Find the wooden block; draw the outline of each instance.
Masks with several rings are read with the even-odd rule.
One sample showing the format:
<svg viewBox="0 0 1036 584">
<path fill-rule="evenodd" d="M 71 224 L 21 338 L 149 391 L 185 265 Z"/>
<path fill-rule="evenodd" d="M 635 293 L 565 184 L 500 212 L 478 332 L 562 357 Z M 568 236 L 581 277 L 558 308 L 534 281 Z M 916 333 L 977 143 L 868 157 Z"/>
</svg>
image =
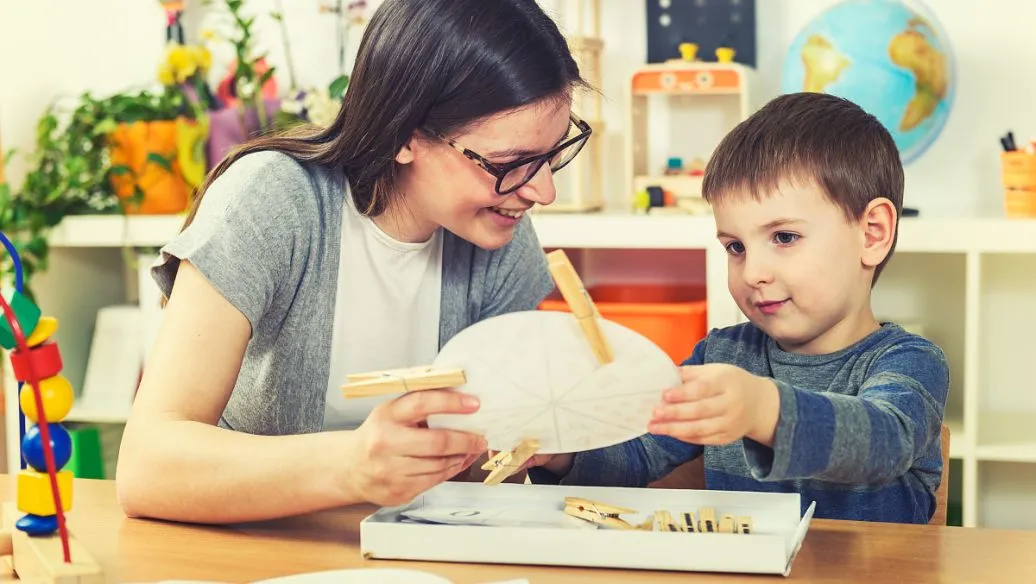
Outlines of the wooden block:
<svg viewBox="0 0 1036 584">
<path fill-rule="evenodd" d="M 43 380 L 57 375 L 62 371 L 63 363 L 58 346 L 55 342 L 49 342 L 31 348 L 26 352 L 17 350 L 10 353 L 10 358 L 15 379 L 23 383 L 29 380 L 30 373 L 29 369 L 30 364 L 38 379 Z"/>
<path fill-rule="evenodd" d="M 13 540 L 10 526 L 0 530 L 0 557 L 7 556 L 13 554 Z"/>
<path fill-rule="evenodd" d="M 38 321 L 36 326 L 26 340 L 26 344 L 30 347 L 35 347 L 48 340 L 58 329 L 58 319 L 48 316 L 42 316 Z"/>
<path fill-rule="evenodd" d="M 40 309 L 23 295 L 19 293 L 12 287 L 4 287 L 0 292 L 5 300 L 9 304 L 20 327 L 23 335 L 28 338 L 36 327 L 41 315 Z M 0 347 L 10 350 L 17 346 L 14 334 L 6 318 L 6 314 L 0 311 Z"/>
<path fill-rule="evenodd" d="M 13 555 L 5 555 L 0 557 L 0 576 L 7 577 L 14 577 L 15 573 L 13 565 Z M 13 550 L 8 553 L 13 554 Z"/>
<path fill-rule="evenodd" d="M 33 581 L 60 584 L 101 584 L 105 581 L 100 565 L 75 537 L 70 531 L 69 535 L 70 563 L 64 563 L 62 543 L 58 534 L 31 537 L 17 530 L 13 530 L 13 567 L 20 581 Z M 18 511 L 13 503 L 7 502 L 4 506 L 4 525 L 13 525 L 18 517 Z"/>
<path fill-rule="evenodd" d="M 56 513 L 51 486 L 48 474 L 26 469 L 19 472 L 17 483 L 17 509 L 24 513 L 42 516 L 50 516 Z M 72 508 L 73 493 L 72 489 L 73 477 L 72 471 L 57 471 L 57 481 L 63 510 L 67 512 Z M 13 528 L 14 522 L 10 522 L 12 533 L 19 530 Z"/>
<path fill-rule="evenodd" d="M 753 524 L 752 520 L 750 516 L 741 516 L 737 518 L 737 532 L 741 534 L 751 534 L 753 531 Z"/>
<path fill-rule="evenodd" d="M 702 507 L 699 512 L 700 521 L 699 526 L 699 531 L 710 533 L 715 532 L 717 527 L 714 508 L 708 507 Z"/>
<path fill-rule="evenodd" d="M 726 514 L 722 516 L 719 525 L 718 532 L 723 533 L 735 533 L 735 524 L 733 515 Z"/>
</svg>

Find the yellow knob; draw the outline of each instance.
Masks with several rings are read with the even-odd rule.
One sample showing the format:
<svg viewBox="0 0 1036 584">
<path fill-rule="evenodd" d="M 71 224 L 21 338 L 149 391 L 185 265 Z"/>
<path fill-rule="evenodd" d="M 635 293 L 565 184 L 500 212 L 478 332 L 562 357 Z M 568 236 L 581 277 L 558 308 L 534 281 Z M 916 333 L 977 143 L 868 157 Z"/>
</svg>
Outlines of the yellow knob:
<svg viewBox="0 0 1036 584">
<path fill-rule="evenodd" d="M 694 43 L 689 43 L 685 42 L 680 44 L 678 48 L 682 59 L 686 61 L 695 61 L 698 49 L 698 45 Z"/>
<path fill-rule="evenodd" d="M 734 57 L 736 53 L 735 49 L 727 47 L 721 47 L 716 49 L 716 54 L 717 60 L 721 63 L 729 63 L 733 62 Z"/>
</svg>

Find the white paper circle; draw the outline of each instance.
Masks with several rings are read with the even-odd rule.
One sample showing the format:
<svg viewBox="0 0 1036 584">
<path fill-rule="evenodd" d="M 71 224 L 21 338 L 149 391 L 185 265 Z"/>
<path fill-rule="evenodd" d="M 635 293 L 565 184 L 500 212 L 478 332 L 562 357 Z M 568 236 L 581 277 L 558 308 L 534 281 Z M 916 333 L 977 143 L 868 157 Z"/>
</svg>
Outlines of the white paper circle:
<svg viewBox="0 0 1036 584">
<path fill-rule="evenodd" d="M 680 383 L 678 368 L 664 351 L 641 334 L 609 320 L 599 319 L 601 328 L 612 349 L 614 360 L 602 366 L 597 360 L 573 313 L 535 310 L 507 314 L 482 321 L 458 333 L 443 348 L 433 364 L 436 369 L 461 368 L 468 382 L 456 390 L 479 397 L 482 407 L 474 414 L 441 414 L 428 417 L 429 428 L 451 428 L 485 435 L 491 450 L 511 450 L 526 438 L 540 441 L 539 454 L 549 454 L 585 451 L 620 443 L 645 434 L 655 406 L 660 402 L 662 391 Z"/>
</svg>

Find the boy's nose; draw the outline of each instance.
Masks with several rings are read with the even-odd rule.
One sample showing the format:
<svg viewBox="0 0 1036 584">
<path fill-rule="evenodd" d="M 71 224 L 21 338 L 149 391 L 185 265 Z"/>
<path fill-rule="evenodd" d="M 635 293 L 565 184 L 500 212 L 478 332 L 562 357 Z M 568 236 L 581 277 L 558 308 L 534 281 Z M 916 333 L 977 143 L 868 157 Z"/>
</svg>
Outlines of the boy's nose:
<svg viewBox="0 0 1036 584">
<path fill-rule="evenodd" d="M 743 277 L 746 284 L 752 287 L 758 287 L 773 282 L 773 273 L 772 266 L 763 258 L 757 255 L 753 256 L 746 253 L 744 266 Z"/>
</svg>

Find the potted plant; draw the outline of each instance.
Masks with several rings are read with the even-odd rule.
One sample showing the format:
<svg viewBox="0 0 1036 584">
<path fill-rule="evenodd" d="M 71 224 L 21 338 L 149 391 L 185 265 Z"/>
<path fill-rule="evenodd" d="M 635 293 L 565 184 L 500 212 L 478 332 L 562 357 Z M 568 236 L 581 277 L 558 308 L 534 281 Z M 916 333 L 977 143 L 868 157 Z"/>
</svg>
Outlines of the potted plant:
<svg viewBox="0 0 1036 584">
<path fill-rule="evenodd" d="M 277 84 L 274 76 L 276 69 L 267 62 L 265 53 L 257 53 L 253 33 L 256 17 L 244 14 L 245 0 L 208 0 L 205 5 L 210 6 L 218 3 L 226 10 L 233 33 L 226 37 L 214 31 L 207 32 L 206 37 L 211 41 L 232 43 L 236 57 L 229 65 L 228 73 L 218 84 L 216 94 L 219 108 L 211 112 L 207 151 L 209 167 L 216 165 L 231 149 L 250 138 L 274 129 L 274 118 L 280 107 Z"/>
<path fill-rule="evenodd" d="M 211 56 L 204 47 L 172 43 L 168 45 L 164 59 L 158 70 L 158 79 L 164 89 L 153 97 L 145 92 L 135 96 L 119 95 L 111 98 L 117 125 L 107 133 L 112 166 L 111 181 L 117 197 L 124 202 L 123 209 L 127 214 L 166 214 L 183 212 L 189 207 L 192 191 L 201 184 L 207 168 L 204 146 L 209 126 L 208 114 L 216 102 L 204 78 L 211 66 Z M 123 100 L 137 100 L 137 115 L 128 115 L 116 106 Z"/>
</svg>

